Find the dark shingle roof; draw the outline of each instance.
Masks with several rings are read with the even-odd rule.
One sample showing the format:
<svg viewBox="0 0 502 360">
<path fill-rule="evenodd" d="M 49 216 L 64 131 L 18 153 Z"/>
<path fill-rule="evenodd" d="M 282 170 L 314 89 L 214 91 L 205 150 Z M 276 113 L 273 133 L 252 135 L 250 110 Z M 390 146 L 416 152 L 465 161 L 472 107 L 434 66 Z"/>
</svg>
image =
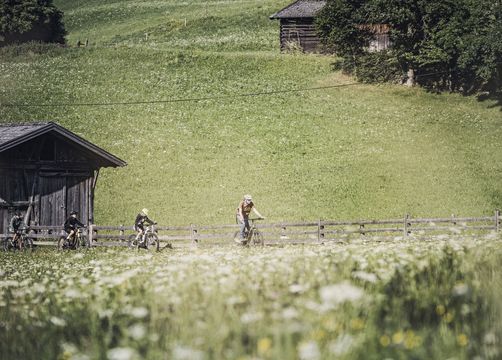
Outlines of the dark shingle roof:
<svg viewBox="0 0 502 360">
<path fill-rule="evenodd" d="M 105 166 L 117 167 L 118 166 L 125 166 L 126 162 L 75 134 L 63 127 L 53 122 L 43 122 L 41 123 L 28 123 L 6 124 L 0 124 L 0 153 L 4 151 L 12 148 L 25 142 L 47 133 L 52 132 L 72 142 L 101 159 L 101 163 Z"/>
<path fill-rule="evenodd" d="M 327 1 L 321 0 L 298 0 L 274 14 L 270 16 L 270 19 L 293 18 L 313 18 L 325 5 Z"/>
</svg>

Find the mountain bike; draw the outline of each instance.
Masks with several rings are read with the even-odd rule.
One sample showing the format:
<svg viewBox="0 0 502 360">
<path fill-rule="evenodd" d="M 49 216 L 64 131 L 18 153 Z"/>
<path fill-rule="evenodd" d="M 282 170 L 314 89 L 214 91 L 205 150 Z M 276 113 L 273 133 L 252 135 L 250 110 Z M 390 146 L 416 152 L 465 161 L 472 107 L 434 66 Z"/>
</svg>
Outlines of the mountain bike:
<svg viewBox="0 0 502 360">
<path fill-rule="evenodd" d="M 245 229 L 244 239 L 240 239 L 240 231 L 237 231 L 234 235 L 234 241 L 239 244 L 244 246 L 255 245 L 259 245 L 264 246 L 264 239 L 262 234 L 255 225 L 255 221 L 263 220 L 263 218 L 254 218 L 247 220 L 250 222 L 250 226 L 249 230 Z"/>
<path fill-rule="evenodd" d="M 138 249 L 143 248 L 147 250 L 155 251 L 159 251 L 160 244 L 155 226 L 156 224 L 151 225 L 147 226 L 138 242 L 137 234 L 131 234 L 128 238 L 128 244 L 130 248 L 136 248 Z"/>
<path fill-rule="evenodd" d="M 80 247 L 86 245 L 85 239 L 83 234 L 81 228 L 77 228 L 77 229 L 74 235 L 68 239 L 67 240 L 67 236 L 62 235 L 59 239 L 58 244 L 58 250 L 76 250 Z"/>
<path fill-rule="evenodd" d="M 33 247 L 33 240 L 29 237 L 22 231 L 17 231 L 13 237 L 10 236 L 4 239 L 2 246 L 4 251 L 13 251 L 18 250 L 31 251 Z"/>
</svg>

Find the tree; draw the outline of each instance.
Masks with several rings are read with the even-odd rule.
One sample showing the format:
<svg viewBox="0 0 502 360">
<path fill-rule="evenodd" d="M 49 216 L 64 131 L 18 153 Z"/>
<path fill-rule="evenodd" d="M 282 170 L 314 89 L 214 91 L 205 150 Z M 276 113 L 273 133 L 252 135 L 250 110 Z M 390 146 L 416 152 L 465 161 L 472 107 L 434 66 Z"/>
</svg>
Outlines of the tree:
<svg viewBox="0 0 502 360">
<path fill-rule="evenodd" d="M 52 4 L 52 0 L 0 0 L 0 46 L 16 43 L 20 43 L 30 41 L 35 41 L 61 43 L 65 43 L 65 38 L 66 33 L 62 19 L 64 14 Z"/>
<path fill-rule="evenodd" d="M 501 61 L 502 9 L 501 0 L 369 0 L 357 7 L 353 7 L 353 12 L 342 12 L 338 9 L 354 4 L 354 0 L 328 0 L 328 4 L 320 16 L 318 27 L 322 41 L 344 59 L 341 67 L 353 73 L 366 74 L 382 71 L 381 66 L 382 61 L 367 61 L 373 58 L 384 58 L 386 62 L 396 64 L 395 72 L 400 71 L 403 81 L 410 74 L 417 83 L 431 89 L 457 91 L 470 93 L 481 90 L 501 91 Z M 357 34 L 352 42 L 350 36 L 333 35 L 333 33 L 349 34 L 348 28 L 356 29 L 365 24 L 388 24 L 390 29 L 391 50 L 380 55 L 370 54 L 364 50 Z M 358 60 L 348 63 L 346 59 L 353 54 L 357 54 Z M 359 76 L 362 80 L 383 79 L 373 75 L 370 79 Z M 353 66 L 354 62 L 360 67 L 364 67 L 364 72 Z M 347 46 L 359 46 L 357 50 Z M 347 16 L 351 19 L 341 19 Z"/>
</svg>

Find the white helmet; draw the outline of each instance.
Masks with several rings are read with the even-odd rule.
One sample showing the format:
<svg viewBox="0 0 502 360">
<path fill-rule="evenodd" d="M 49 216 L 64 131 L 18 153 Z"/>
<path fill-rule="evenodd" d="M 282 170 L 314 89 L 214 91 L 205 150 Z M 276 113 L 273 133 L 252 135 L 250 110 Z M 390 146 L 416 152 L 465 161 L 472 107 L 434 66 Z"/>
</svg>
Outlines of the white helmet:
<svg viewBox="0 0 502 360">
<path fill-rule="evenodd" d="M 245 195 L 244 196 L 244 200 L 247 200 L 252 201 L 252 196 L 248 194 L 247 194 Z"/>
<path fill-rule="evenodd" d="M 144 215 L 148 216 L 148 212 L 149 212 L 147 208 L 143 208 L 141 211 Z"/>
</svg>

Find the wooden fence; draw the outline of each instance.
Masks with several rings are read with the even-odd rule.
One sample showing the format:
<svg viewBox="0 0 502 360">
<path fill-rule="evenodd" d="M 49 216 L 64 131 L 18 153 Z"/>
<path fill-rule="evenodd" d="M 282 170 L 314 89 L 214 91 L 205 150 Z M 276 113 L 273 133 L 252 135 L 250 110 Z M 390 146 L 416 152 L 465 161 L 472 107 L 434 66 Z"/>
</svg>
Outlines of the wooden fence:
<svg viewBox="0 0 502 360">
<path fill-rule="evenodd" d="M 397 237 L 401 238 L 448 234 L 457 235 L 461 234 L 468 235 L 493 232 L 500 232 L 500 211 L 496 210 L 493 216 L 471 217 L 461 217 L 453 216 L 442 218 L 413 218 L 408 215 L 401 218 L 382 220 L 330 221 L 321 220 L 298 223 L 283 223 L 267 224 L 257 223 L 257 227 L 263 236 L 265 245 L 298 244 L 319 244 L 329 242 L 342 242 L 357 238 L 370 239 L 392 239 Z M 170 243 L 175 247 L 180 246 L 195 245 L 199 246 L 228 244 L 233 243 L 234 236 L 239 229 L 239 225 L 219 225 L 201 226 L 193 224 L 189 226 L 156 226 L 162 247 Z M 135 233 L 131 226 L 102 226 L 91 224 L 86 235 L 87 244 L 92 247 L 103 246 L 128 246 L 128 237 Z M 30 226 L 29 235 L 37 245 L 55 245 L 63 233 L 62 227 L 37 226 Z M 0 234 L 0 238 L 5 238 L 8 234 Z"/>
</svg>

